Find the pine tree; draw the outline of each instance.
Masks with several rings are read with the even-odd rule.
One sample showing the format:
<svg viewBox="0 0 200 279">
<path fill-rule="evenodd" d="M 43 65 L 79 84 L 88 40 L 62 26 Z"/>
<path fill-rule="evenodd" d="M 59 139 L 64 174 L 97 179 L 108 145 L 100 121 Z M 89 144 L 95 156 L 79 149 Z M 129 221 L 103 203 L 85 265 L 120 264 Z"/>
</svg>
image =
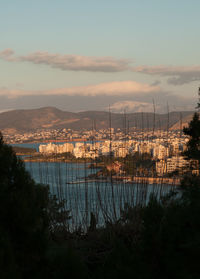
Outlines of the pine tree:
<svg viewBox="0 0 200 279">
<path fill-rule="evenodd" d="M 36 184 L 25 169 L 24 164 L 15 154 L 11 147 L 4 143 L 2 135 L 0 133 L 0 262 L 1 278 L 20 278 L 29 274 L 29 278 L 33 278 L 40 265 L 46 250 L 49 223 L 49 219 L 47 210 L 49 202 L 49 192 L 48 187 L 40 184 Z"/>
<path fill-rule="evenodd" d="M 187 144 L 187 151 L 184 152 L 184 155 L 189 159 L 197 160 L 199 164 L 200 162 L 200 124 L 199 113 L 195 112 L 193 118 L 189 124 L 189 127 L 183 129 L 183 132 L 187 135 L 189 136 L 189 140 Z"/>
</svg>

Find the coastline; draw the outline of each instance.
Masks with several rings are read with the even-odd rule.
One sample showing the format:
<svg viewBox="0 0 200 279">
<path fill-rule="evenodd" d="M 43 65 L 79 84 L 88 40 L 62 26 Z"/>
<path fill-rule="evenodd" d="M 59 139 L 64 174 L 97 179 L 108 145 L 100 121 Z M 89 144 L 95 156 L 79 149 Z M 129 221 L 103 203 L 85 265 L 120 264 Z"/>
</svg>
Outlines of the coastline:
<svg viewBox="0 0 200 279">
<path fill-rule="evenodd" d="M 180 178 L 168 178 L 164 177 L 166 178 L 158 177 L 134 177 L 133 180 L 133 182 L 137 183 L 141 183 L 146 184 L 144 183 L 153 184 L 163 184 L 174 185 L 179 186 L 180 184 Z"/>
<path fill-rule="evenodd" d="M 16 155 L 21 157 L 21 159 L 25 162 L 48 163 L 46 162 L 53 163 L 69 163 L 74 164 L 79 163 L 83 163 L 91 164 L 86 168 L 91 168 L 94 163 L 94 161 L 89 158 L 72 158 L 68 157 L 68 158 L 60 154 L 55 156 L 50 155 L 46 156 L 42 155 L 38 152 L 29 153 L 27 148 L 22 148 L 22 150 L 19 150 L 16 154 Z M 181 178 L 159 177 L 132 176 L 126 175 L 123 176 L 113 175 L 112 178 L 114 182 L 120 181 L 126 183 L 147 184 L 160 184 L 173 185 L 177 186 L 181 184 L 180 183 Z M 104 164 L 99 162 L 95 166 L 95 168 L 101 168 L 105 165 Z M 107 175 L 103 178 L 108 178 L 109 176 Z M 95 178 L 98 182 L 98 178 L 93 177 L 94 180 Z"/>
<path fill-rule="evenodd" d="M 21 156 L 23 161 L 26 162 L 56 162 L 60 163 L 58 162 L 67 163 L 91 163 L 91 159 L 83 158 L 85 159 L 75 159 L 60 157 L 61 158 L 57 157 L 37 157 L 39 156 L 35 157 L 31 155 L 26 157 L 23 157 L 27 155 L 21 154 L 19 155 Z"/>
</svg>

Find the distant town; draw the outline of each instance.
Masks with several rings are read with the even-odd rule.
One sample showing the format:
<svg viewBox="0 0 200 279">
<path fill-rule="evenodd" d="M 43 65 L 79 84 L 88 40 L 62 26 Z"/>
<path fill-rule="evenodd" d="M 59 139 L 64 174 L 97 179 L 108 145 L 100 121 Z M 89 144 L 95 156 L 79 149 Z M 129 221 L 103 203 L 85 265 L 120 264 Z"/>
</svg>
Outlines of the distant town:
<svg viewBox="0 0 200 279">
<path fill-rule="evenodd" d="M 129 140 L 133 139 L 142 140 L 146 140 L 161 139 L 163 142 L 168 143 L 173 140 L 179 138 L 185 141 L 186 137 L 183 134 L 181 130 L 167 130 L 169 131 L 158 129 L 155 130 L 151 129 L 139 129 L 134 127 L 129 129 L 122 129 L 118 128 L 116 129 L 112 128 L 96 130 L 95 129 L 91 130 L 81 129 L 83 130 L 61 129 L 39 129 L 35 131 L 26 132 L 6 133 L 5 129 L 3 132 L 4 139 L 8 144 L 27 143 L 51 142 L 84 141 L 89 141 L 93 140 L 98 141 L 102 141 L 110 139 L 115 140 Z"/>
<path fill-rule="evenodd" d="M 34 132 L 21 133 L 12 135 L 8 134 L 4 134 L 5 141 L 10 144 L 35 143 L 41 143 L 39 146 L 39 153 L 44 160 L 44 156 L 51 156 L 51 154 L 59 154 L 70 153 L 75 159 L 84 158 L 91 159 L 93 160 L 101 156 L 107 156 L 111 155 L 115 158 L 124 158 L 130 154 L 149 154 L 154 161 L 157 175 L 161 176 L 166 173 L 171 173 L 178 169 L 183 169 L 188 165 L 188 161 L 186 161 L 182 155 L 182 153 L 186 148 L 188 138 L 183 134 L 181 130 L 171 130 L 167 131 L 159 130 L 144 130 L 132 128 L 130 130 L 109 128 L 110 129 L 92 130 L 87 130 L 77 131 L 69 129 L 38 130 Z"/>
</svg>

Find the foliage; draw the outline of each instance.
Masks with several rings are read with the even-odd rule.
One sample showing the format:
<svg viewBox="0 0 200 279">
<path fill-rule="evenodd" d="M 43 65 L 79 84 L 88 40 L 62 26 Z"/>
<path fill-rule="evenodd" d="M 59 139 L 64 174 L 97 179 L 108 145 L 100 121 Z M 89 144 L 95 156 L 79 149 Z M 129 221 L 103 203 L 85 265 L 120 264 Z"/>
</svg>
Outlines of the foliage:
<svg viewBox="0 0 200 279">
<path fill-rule="evenodd" d="M 52 239 L 53 238 L 63 231 L 68 231 L 69 229 L 69 225 L 68 221 L 71 219 L 70 215 L 70 211 L 66 210 L 65 209 L 65 200 L 61 200 L 59 203 L 57 197 L 54 195 L 50 195 L 49 197 L 49 201 L 47 209 L 47 212 L 49 220 L 49 231 L 51 235 Z"/>
<path fill-rule="evenodd" d="M 153 160 L 151 155 L 147 153 L 141 154 L 138 153 L 140 152 L 137 152 L 132 155 L 130 154 L 126 156 L 124 164 L 124 169 L 127 175 L 145 174 L 148 175 L 150 171 L 154 172 L 153 171 L 155 167 L 155 163 Z"/>
<path fill-rule="evenodd" d="M 48 222 L 48 217 L 46 209 L 48 204 L 48 188 L 40 184 L 36 184 L 25 170 L 23 162 L 17 157 L 10 146 L 4 144 L 2 136 L 0 136 L 0 242 L 4 245 L 1 245 L 1 258 L 5 255 L 9 264 L 11 264 L 20 274 L 19 270 L 25 274 L 36 269 L 44 254 L 45 248 L 47 244 Z M 7 267 L 4 262 L 0 261 L 1 271 L 6 269 Z"/>
<path fill-rule="evenodd" d="M 49 241 L 50 234 L 52 230 L 58 222 L 66 223 L 70 214 L 63 209 L 63 204 L 58 202 L 56 198 L 49 195 L 49 187 L 41 184 L 36 184 L 25 169 L 24 164 L 15 154 L 11 147 L 4 143 L 2 135 L 0 133 L 0 260 L 1 278 L 24 278 L 22 277 L 34 278 L 38 272 L 41 272 L 41 265 L 45 260 L 45 256 Z"/>
<path fill-rule="evenodd" d="M 189 127 L 183 129 L 184 133 L 189 136 L 189 140 L 187 144 L 187 151 L 185 151 L 185 156 L 189 159 L 193 159 L 198 160 L 199 163 L 200 161 L 200 123 L 199 114 L 197 113 L 195 113 L 192 120 L 189 124 Z"/>
</svg>

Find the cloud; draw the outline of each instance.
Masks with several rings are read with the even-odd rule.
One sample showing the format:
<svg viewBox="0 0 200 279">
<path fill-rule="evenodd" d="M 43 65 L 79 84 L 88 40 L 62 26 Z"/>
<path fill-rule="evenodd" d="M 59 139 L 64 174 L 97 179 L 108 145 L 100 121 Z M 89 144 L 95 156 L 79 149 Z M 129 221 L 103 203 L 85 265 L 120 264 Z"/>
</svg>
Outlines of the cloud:
<svg viewBox="0 0 200 279">
<path fill-rule="evenodd" d="M 48 94 L 56 94 L 77 95 L 94 96 L 99 95 L 106 95 L 110 96 L 113 95 L 115 96 L 139 93 L 147 93 L 159 91 L 161 89 L 157 86 L 153 86 L 146 84 L 139 83 L 134 81 L 116 81 L 114 82 L 97 84 L 97 85 L 82 86 L 76 87 L 67 88 L 52 90 L 45 92 Z"/>
<path fill-rule="evenodd" d="M 0 89 L 0 109 L 22 109 L 43 107 L 48 106 L 52 106 L 68 111 L 100 110 L 104 110 L 108 111 L 108 105 L 110 104 L 113 112 L 123 112 L 125 108 L 127 112 L 139 111 L 146 112 L 153 112 L 153 99 L 155 102 L 155 108 L 157 113 L 167 113 L 167 102 L 169 105 L 169 111 L 186 110 L 193 110 L 196 105 L 196 100 L 193 98 L 185 98 L 181 96 L 174 95 L 169 92 L 165 92 L 139 93 L 130 94 L 112 95 L 113 94 L 107 95 L 100 94 L 94 95 L 80 95 L 76 94 L 72 95 L 62 94 L 52 94 L 48 95 L 46 91 L 28 91 L 22 90 L 17 91 L 18 95 L 13 95 L 16 91 L 12 91 L 11 93 L 9 89 L 4 88 L 4 89 Z M 4 91 L 4 95 L 1 95 Z"/>
<path fill-rule="evenodd" d="M 18 82 L 15 84 L 17 88 L 20 88 L 24 87 L 24 84 L 20 82 Z"/>
<path fill-rule="evenodd" d="M 16 59 L 14 56 L 13 58 L 14 52 L 12 49 L 6 49 L 0 52 L 0 58 L 4 60 L 8 61 L 12 62 L 10 61 L 15 61 Z"/>
<path fill-rule="evenodd" d="M 116 59 L 112 57 L 94 57 L 75 55 L 68 54 L 64 55 L 58 54 L 53 54 L 46 52 L 42 52 L 40 51 L 29 54 L 25 56 L 14 56 L 14 51 L 10 49 L 6 49 L 0 53 L 0 58 L 9 61 L 15 61 L 28 62 L 36 64 L 42 64 L 47 65 L 51 67 L 56 68 L 67 71 L 80 71 L 103 72 L 118 72 L 128 70 L 130 67 L 130 61 L 126 59 Z"/>
<path fill-rule="evenodd" d="M 0 88 L 0 95 L 5 95 L 10 98 L 14 98 L 18 96 L 33 95 L 57 95 L 80 96 L 97 96 L 101 95 L 110 96 L 120 96 L 145 93 L 144 94 L 152 93 L 160 91 L 160 89 L 158 86 L 154 86 L 133 81 L 115 81 L 117 82 L 103 83 L 95 85 L 83 86 L 76 86 L 68 88 L 63 88 L 59 89 L 47 90 L 31 91 L 16 89 L 18 90 L 12 90 L 5 88 Z"/>
<path fill-rule="evenodd" d="M 153 104 L 151 103 L 143 102 L 133 101 L 125 100 L 127 101 L 117 102 L 116 102 L 110 106 L 110 107 L 113 112 L 121 112 L 125 110 L 127 112 L 153 112 Z M 157 109 L 160 110 L 160 106 L 157 106 Z"/>
<path fill-rule="evenodd" d="M 51 67 L 66 71 L 76 71 L 99 72 L 116 72 L 129 71 L 158 76 L 168 77 L 167 82 L 173 85 L 181 85 L 195 81 L 200 81 L 200 66 L 163 66 L 165 65 L 157 66 L 144 66 L 132 67 L 131 64 L 132 61 L 127 59 L 118 59 L 111 57 L 94 57 L 69 54 L 62 54 L 37 51 L 24 56 L 16 56 L 14 51 L 8 48 L 0 52 L 0 59 L 11 62 L 29 62 L 29 63 L 46 65 Z M 155 81 L 151 86 L 156 86 L 161 82 Z"/>
<path fill-rule="evenodd" d="M 157 80 L 155 81 L 150 85 L 155 86 L 161 84 L 161 81 Z"/>
<path fill-rule="evenodd" d="M 132 68 L 132 71 L 151 75 L 156 75 L 170 77 L 167 81 L 169 84 L 176 85 L 181 85 L 195 81 L 199 81 L 200 79 L 200 66 L 155 66 L 151 67 L 147 66 L 142 66 L 138 67 Z"/>
<path fill-rule="evenodd" d="M 111 57 L 93 57 L 74 55 L 49 54 L 48 52 L 36 52 L 32 54 L 29 54 L 31 55 L 21 57 L 20 60 L 23 61 L 31 62 L 37 64 L 45 64 L 50 66 L 54 68 L 58 68 L 62 70 L 80 71 L 107 72 L 117 72 L 127 70 L 128 68 L 129 61 L 128 61 L 124 59 L 115 59 Z"/>
</svg>

